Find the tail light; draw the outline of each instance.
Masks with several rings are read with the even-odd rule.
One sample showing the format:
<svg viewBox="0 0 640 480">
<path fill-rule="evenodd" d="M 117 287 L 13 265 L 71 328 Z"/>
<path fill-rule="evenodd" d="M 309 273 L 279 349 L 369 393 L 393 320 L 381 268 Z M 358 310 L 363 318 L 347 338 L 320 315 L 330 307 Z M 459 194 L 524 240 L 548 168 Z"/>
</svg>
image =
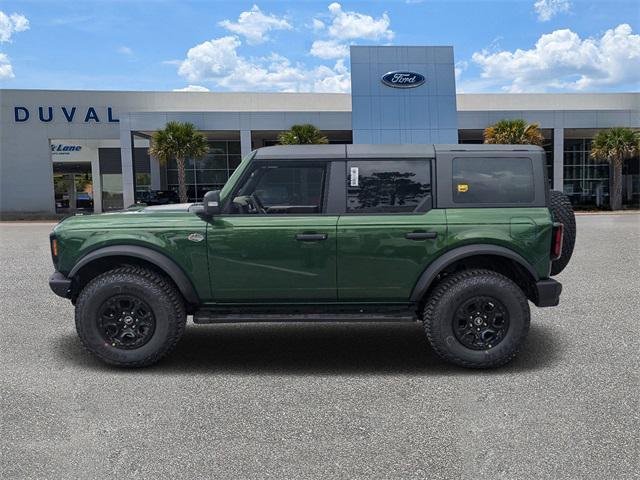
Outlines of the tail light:
<svg viewBox="0 0 640 480">
<path fill-rule="evenodd" d="M 57 266 L 58 256 L 58 245 L 57 238 L 56 238 L 52 235 L 50 238 L 50 245 L 52 260 L 54 264 L 54 267 Z"/>
<path fill-rule="evenodd" d="M 553 227 L 552 240 L 552 245 L 551 254 L 552 260 L 556 260 L 560 258 L 562 252 L 564 229 L 564 225 L 561 223 L 554 223 Z"/>
</svg>

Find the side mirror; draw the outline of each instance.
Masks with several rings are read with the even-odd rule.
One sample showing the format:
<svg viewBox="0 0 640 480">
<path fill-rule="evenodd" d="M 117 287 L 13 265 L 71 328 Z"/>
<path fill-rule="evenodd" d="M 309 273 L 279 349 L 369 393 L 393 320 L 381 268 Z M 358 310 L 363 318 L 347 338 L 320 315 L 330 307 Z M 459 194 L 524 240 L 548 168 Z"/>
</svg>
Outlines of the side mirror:
<svg viewBox="0 0 640 480">
<path fill-rule="evenodd" d="M 203 212 L 205 216 L 211 217 L 219 214 L 221 210 L 220 205 L 220 193 L 219 189 L 214 191 L 209 191 L 204 195 L 203 202 Z"/>
</svg>

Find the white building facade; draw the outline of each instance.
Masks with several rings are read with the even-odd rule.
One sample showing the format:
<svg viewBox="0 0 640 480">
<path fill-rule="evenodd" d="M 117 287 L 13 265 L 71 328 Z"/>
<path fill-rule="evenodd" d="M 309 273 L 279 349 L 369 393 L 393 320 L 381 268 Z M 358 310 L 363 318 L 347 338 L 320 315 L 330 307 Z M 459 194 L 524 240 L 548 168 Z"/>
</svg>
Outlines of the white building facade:
<svg viewBox="0 0 640 480">
<path fill-rule="evenodd" d="M 310 123 L 321 129 L 332 143 L 481 143 L 483 129 L 501 119 L 522 119 L 539 125 L 544 135 L 550 181 L 554 189 L 566 191 L 575 205 L 590 208 L 607 207 L 610 177 L 608 165 L 589 159 L 590 142 L 601 129 L 622 126 L 640 130 L 640 93 L 588 94 L 456 94 L 452 47 L 352 47 L 351 56 L 352 94 L 278 93 L 149 92 L 17 90 L 0 90 L 0 214 L 41 213 L 102 212 L 129 206 L 149 191 L 177 190 L 177 173 L 174 162 L 163 166 L 147 154 L 150 135 L 170 121 L 190 122 L 210 140 L 210 152 L 205 159 L 189 162 L 187 173 L 189 197 L 198 201 L 207 190 L 220 188 L 243 157 L 253 149 L 274 144 L 278 134 L 295 124 Z M 640 198 L 640 159 L 628 160 L 623 171 L 623 206 L 638 209 Z M 394 80 L 408 84 L 398 86 Z"/>
</svg>

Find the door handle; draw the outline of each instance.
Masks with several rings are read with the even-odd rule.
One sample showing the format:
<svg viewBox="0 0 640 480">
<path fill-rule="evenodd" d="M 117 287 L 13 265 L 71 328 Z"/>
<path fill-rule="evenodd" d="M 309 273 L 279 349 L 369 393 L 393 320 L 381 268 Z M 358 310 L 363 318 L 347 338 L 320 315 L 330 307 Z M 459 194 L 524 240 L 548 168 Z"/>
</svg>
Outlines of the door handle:
<svg viewBox="0 0 640 480">
<path fill-rule="evenodd" d="M 416 240 L 435 239 L 437 236 L 437 232 L 416 232 L 405 233 L 405 239 Z"/>
<path fill-rule="evenodd" d="M 298 241 L 303 241 L 307 242 L 318 241 L 326 240 L 329 236 L 325 233 L 305 233 L 301 234 L 296 234 L 294 238 Z"/>
</svg>

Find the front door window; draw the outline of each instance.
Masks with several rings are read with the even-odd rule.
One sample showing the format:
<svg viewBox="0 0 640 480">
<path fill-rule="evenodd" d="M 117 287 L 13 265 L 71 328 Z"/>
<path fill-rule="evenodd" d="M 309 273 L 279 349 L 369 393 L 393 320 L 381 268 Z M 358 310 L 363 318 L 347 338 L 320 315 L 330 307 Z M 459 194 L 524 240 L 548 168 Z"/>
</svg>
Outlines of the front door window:
<svg viewBox="0 0 640 480">
<path fill-rule="evenodd" d="M 286 165 L 278 165 L 260 166 L 252 172 L 234 198 L 231 206 L 233 214 L 315 214 L 322 213 L 325 170 L 323 165 Z"/>
</svg>

